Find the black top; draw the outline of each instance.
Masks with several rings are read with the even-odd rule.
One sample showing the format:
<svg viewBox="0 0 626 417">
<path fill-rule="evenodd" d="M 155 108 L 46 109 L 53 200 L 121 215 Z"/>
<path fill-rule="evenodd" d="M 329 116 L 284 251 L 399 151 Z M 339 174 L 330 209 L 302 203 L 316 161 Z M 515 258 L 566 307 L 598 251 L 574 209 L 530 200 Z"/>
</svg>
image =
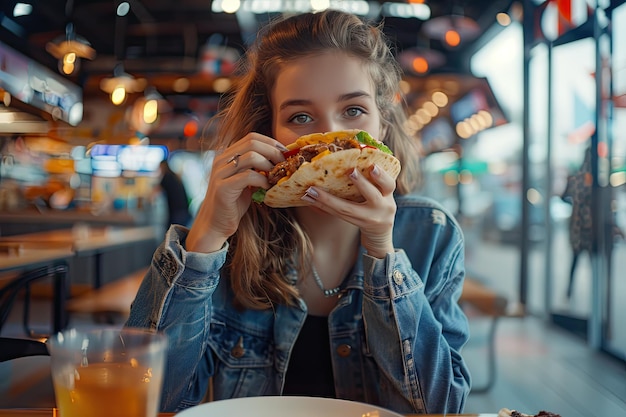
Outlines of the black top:
<svg viewBox="0 0 626 417">
<path fill-rule="evenodd" d="M 328 326 L 328 318 L 308 315 L 292 350 L 287 372 L 283 395 L 292 395 L 335 398 L 335 394 Z"/>
</svg>

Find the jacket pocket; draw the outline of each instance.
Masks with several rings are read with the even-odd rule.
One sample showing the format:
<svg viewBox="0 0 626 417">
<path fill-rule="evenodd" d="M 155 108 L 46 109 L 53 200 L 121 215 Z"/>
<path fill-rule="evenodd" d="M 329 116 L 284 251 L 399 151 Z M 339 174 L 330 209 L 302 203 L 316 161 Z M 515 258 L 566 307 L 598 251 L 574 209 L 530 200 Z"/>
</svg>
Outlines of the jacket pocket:
<svg viewBox="0 0 626 417">
<path fill-rule="evenodd" d="M 215 356 L 214 389 L 214 396 L 215 400 L 229 398 L 251 396 L 255 396 L 272 393 L 271 385 L 273 366 L 274 348 L 271 340 L 260 334 L 256 334 L 253 330 L 221 323 L 213 322 L 211 326 L 209 345 Z"/>
</svg>

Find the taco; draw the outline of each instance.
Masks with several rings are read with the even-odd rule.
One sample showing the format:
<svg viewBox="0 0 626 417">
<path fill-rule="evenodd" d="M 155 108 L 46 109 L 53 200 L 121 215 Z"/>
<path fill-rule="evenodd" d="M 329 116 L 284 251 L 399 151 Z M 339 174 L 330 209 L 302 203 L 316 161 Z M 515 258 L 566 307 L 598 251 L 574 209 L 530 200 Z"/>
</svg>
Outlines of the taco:
<svg viewBox="0 0 626 417">
<path fill-rule="evenodd" d="M 263 203 L 270 207 L 281 208 L 308 205 L 301 198 L 310 186 L 316 186 L 336 196 L 353 201 L 360 202 L 364 199 L 347 174 L 357 167 L 363 176 L 369 177 L 369 168 L 375 163 L 395 179 L 398 175 L 401 168 L 399 160 L 393 156 L 392 152 L 386 145 L 370 136 L 367 132 L 360 130 L 346 130 L 333 132 L 309 134 L 301 137 L 286 147 L 290 150 L 284 153 L 286 160 L 275 165 L 273 169 L 266 173 L 271 186 L 268 190 L 261 189 L 254 193 L 253 198 L 257 203 Z"/>
</svg>

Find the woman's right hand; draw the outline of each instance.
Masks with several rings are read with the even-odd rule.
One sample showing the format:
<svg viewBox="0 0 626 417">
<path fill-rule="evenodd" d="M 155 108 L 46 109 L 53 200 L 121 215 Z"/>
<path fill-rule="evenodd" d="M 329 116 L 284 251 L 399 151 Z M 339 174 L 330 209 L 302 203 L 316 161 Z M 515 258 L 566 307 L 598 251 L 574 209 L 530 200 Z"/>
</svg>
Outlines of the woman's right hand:
<svg viewBox="0 0 626 417">
<path fill-rule="evenodd" d="M 214 159 L 206 193 L 204 200 L 196 216 L 185 243 L 187 251 L 210 253 L 220 249 L 228 238 L 235 233 L 242 217 L 252 202 L 252 193 L 259 188 L 267 189 L 269 185 L 266 176 L 260 172 L 271 170 L 275 164 L 284 160 L 283 152 L 287 150 L 281 143 L 267 136 L 256 133 L 249 133 L 243 138 L 216 155 Z"/>
</svg>

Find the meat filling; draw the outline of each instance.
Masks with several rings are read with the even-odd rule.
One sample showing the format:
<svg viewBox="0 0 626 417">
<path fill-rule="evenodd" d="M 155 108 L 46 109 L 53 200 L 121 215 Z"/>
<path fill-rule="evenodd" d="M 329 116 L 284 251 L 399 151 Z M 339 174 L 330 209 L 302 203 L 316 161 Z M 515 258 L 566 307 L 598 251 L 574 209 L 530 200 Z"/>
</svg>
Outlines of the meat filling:
<svg viewBox="0 0 626 417">
<path fill-rule="evenodd" d="M 267 177 L 269 182 L 272 186 L 278 183 L 280 179 L 291 176 L 303 163 L 310 162 L 314 157 L 323 152 L 327 151 L 334 152 L 346 149 L 355 148 L 360 148 L 360 143 L 355 139 L 337 139 L 330 143 L 323 143 L 307 145 L 303 146 L 298 153 L 287 158 L 286 160 L 275 165 L 273 169 L 269 171 Z"/>
</svg>

